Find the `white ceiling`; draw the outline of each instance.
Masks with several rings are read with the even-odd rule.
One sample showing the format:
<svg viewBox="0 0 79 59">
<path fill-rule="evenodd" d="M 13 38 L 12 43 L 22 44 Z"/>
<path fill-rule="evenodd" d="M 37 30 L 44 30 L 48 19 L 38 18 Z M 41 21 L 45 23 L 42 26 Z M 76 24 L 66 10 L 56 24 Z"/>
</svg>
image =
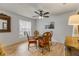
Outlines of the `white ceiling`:
<svg viewBox="0 0 79 59">
<path fill-rule="evenodd" d="M 33 12 L 39 9 L 43 9 L 42 10 L 50 12 L 50 15 L 53 15 L 65 13 L 71 11 L 77 10 L 79 7 L 78 8 L 79 4 L 77 3 L 15 3 L 17 4 L 13 3 L 8 3 L 10 4 L 4 3 L 5 4 L 0 4 L 0 9 L 7 10 L 21 15 L 24 16 L 32 18 L 34 17 L 31 17 L 37 15 Z"/>
</svg>

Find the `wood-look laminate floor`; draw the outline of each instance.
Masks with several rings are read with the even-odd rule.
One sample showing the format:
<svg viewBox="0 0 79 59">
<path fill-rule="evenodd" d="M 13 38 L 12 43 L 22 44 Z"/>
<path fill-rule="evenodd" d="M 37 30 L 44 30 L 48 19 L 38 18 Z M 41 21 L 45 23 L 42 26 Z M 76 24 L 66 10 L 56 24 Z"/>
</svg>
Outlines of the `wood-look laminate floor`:
<svg viewBox="0 0 79 59">
<path fill-rule="evenodd" d="M 46 50 L 45 49 L 44 54 L 41 53 L 41 49 L 36 49 L 34 46 L 30 47 L 30 50 L 28 50 L 28 46 L 26 42 L 24 42 L 22 43 L 13 45 L 13 46 L 8 47 L 5 49 L 7 53 L 8 56 L 43 56 L 41 55 L 45 56 L 43 55 L 48 56 L 64 56 L 65 54 L 64 44 L 63 44 L 56 42 L 52 42 L 52 46 L 51 47 L 50 52 Z"/>
</svg>

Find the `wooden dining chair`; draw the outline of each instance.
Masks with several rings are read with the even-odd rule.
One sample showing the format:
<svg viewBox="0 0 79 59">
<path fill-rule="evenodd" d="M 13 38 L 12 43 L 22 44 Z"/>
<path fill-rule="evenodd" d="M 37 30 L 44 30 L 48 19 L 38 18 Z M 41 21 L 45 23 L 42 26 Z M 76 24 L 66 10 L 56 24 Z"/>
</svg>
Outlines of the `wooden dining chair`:
<svg viewBox="0 0 79 59">
<path fill-rule="evenodd" d="M 36 47 L 37 49 L 37 39 L 36 41 L 34 37 L 30 37 L 27 33 L 28 43 L 28 51 L 31 44 L 34 44 Z"/>
<path fill-rule="evenodd" d="M 49 41 L 51 40 L 51 34 L 48 33 L 50 32 L 45 32 L 41 38 L 40 36 L 40 39 L 38 41 L 39 47 L 42 48 L 42 54 L 44 51 L 44 49 L 48 49 L 49 52 L 50 50 L 50 45 Z"/>
<path fill-rule="evenodd" d="M 40 36 L 38 31 L 36 31 L 38 30 L 34 31 L 34 37 L 37 41 L 39 36 Z"/>
<path fill-rule="evenodd" d="M 45 36 L 50 37 L 48 39 L 51 47 L 52 45 L 52 40 L 53 32 L 46 32 L 42 35 Z"/>
</svg>

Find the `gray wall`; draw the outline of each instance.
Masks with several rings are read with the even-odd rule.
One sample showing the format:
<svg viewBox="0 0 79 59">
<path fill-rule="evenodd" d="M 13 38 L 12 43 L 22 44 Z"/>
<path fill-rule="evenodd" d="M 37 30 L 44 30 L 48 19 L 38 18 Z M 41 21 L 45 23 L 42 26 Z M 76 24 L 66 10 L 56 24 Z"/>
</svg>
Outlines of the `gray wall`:
<svg viewBox="0 0 79 59">
<path fill-rule="evenodd" d="M 42 34 L 47 31 L 53 31 L 53 35 L 54 34 L 52 38 L 52 41 L 56 41 L 59 42 L 64 43 L 66 35 L 67 36 L 71 36 L 72 34 L 72 26 L 69 26 L 68 23 L 69 16 L 73 14 L 74 13 L 69 12 L 71 13 L 64 13 L 66 14 L 52 16 L 48 18 L 44 18 L 43 20 L 37 20 L 37 29 L 40 33 L 41 34 Z M 55 29 L 50 29 L 52 30 L 46 29 L 45 30 L 45 25 L 46 25 L 52 21 L 55 22 Z"/>
<path fill-rule="evenodd" d="M 9 11 L 4 11 L 0 10 L 0 13 L 4 13 L 10 16 L 11 16 L 11 32 L 1 33 L 0 34 L 0 42 L 7 46 L 8 45 L 12 44 L 16 42 L 26 40 L 26 38 L 19 38 L 19 19 L 28 20 L 26 21 L 31 21 L 32 23 L 32 34 L 34 31 L 36 26 L 34 25 L 36 25 L 35 22 L 36 24 L 35 20 L 25 17 L 22 16 L 11 12 Z"/>
</svg>

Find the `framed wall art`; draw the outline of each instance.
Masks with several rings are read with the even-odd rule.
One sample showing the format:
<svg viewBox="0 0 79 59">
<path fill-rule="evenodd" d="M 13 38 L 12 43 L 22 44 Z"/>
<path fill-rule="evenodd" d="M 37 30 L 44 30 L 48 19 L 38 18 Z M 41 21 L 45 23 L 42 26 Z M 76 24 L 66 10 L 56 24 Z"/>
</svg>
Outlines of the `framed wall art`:
<svg viewBox="0 0 79 59">
<path fill-rule="evenodd" d="M 45 29 L 54 29 L 55 27 L 55 22 L 51 22 L 47 25 L 45 25 Z"/>
</svg>

